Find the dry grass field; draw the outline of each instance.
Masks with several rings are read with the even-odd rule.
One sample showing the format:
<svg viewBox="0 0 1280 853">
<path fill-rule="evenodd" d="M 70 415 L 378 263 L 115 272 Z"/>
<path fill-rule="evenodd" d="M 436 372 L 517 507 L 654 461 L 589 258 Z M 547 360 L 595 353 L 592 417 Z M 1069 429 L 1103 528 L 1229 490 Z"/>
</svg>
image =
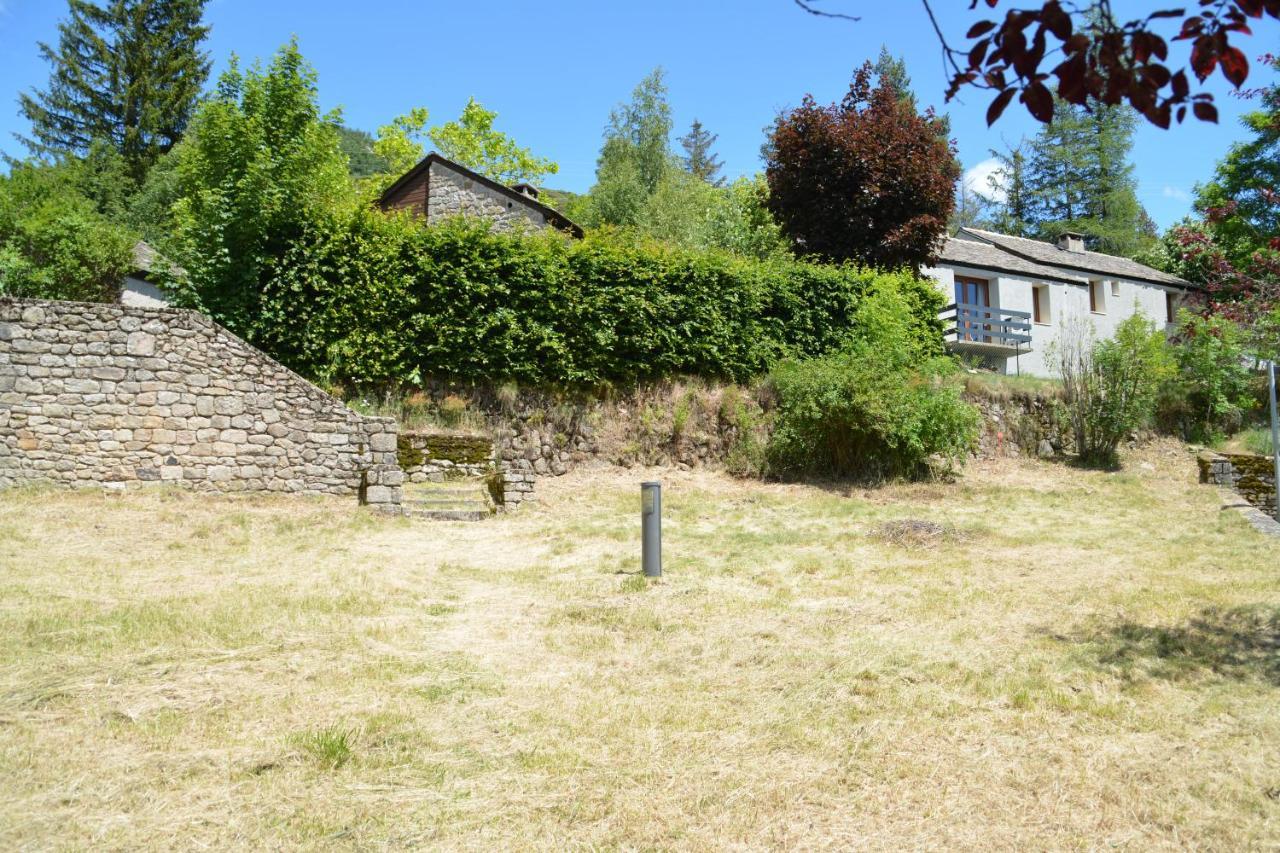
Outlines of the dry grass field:
<svg viewBox="0 0 1280 853">
<path fill-rule="evenodd" d="M 703 472 L 589 471 L 544 484 L 542 505 L 482 523 L 435 524 L 376 516 L 335 500 L 208 497 L 165 491 L 112 495 L 34 490 L 0 496 L 0 849 L 226 849 L 230 848 L 659 849 L 1240 849 L 1280 847 L 1280 543 L 1264 539 L 1196 482 L 1191 458 L 1163 444 L 1137 453 L 1114 475 L 1031 461 L 975 464 L 959 482 L 863 490 L 746 483 Z M 665 480 L 666 578 L 653 585 L 638 576 L 638 482 L 658 474 Z"/>
</svg>

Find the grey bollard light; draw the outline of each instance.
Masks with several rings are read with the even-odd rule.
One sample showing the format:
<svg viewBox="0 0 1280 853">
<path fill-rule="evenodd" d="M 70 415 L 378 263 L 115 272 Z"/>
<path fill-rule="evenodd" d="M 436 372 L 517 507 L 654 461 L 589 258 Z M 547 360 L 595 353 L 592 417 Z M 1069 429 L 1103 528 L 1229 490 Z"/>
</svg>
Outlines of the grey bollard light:
<svg viewBox="0 0 1280 853">
<path fill-rule="evenodd" d="M 661 486 L 659 482 L 645 482 L 641 484 L 642 495 L 642 566 L 643 574 L 648 577 L 660 577 L 662 573 L 661 556 Z"/>
</svg>

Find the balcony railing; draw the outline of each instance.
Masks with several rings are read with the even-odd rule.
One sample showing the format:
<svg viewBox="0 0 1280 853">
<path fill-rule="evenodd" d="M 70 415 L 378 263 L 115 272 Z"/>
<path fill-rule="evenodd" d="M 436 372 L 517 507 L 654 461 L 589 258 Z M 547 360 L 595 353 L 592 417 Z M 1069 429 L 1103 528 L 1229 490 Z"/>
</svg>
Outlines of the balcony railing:
<svg viewBox="0 0 1280 853">
<path fill-rule="evenodd" d="M 946 326 L 945 339 L 953 349 L 969 349 L 991 351 L 1007 350 L 1015 354 L 1030 350 L 1032 325 L 1031 313 L 965 303 L 954 303 L 945 307 L 939 316 Z"/>
</svg>

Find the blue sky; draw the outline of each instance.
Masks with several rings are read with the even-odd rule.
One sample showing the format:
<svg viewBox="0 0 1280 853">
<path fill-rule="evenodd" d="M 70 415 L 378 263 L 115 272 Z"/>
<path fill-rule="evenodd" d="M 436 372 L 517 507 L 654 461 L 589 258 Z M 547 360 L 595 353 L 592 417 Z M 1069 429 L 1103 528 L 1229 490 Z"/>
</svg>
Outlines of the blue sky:
<svg viewBox="0 0 1280 853">
<path fill-rule="evenodd" d="M 243 58 L 267 57 L 293 34 L 319 73 L 322 105 L 342 108 L 347 125 L 370 130 L 414 106 L 428 106 L 433 124 L 456 117 L 470 95 L 499 113 L 498 126 L 541 155 L 556 159 L 562 171 L 547 183 L 580 192 L 590 187 L 607 113 L 656 65 L 666 68 L 678 136 L 695 117 L 720 137 L 716 147 L 730 175 L 757 172 L 764 127 L 809 92 L 823 102 L 840 98 L 855 67 L 885 45 L 906 59 L 919 100 L 948 112 L 965 168 L 981 171 L 989 149 L 1035 132 L 1035 125 L 1015 103 L 993 129 L 985 127 L 986 94 L 970 93 L 963 103 L 942 104 L 946 79 L 936 41 L 919 3 L 825 0 L 828 8 L 863 15 L 860 23 L 811 17 L 787 0 L 549 0 L 471 0 L 465 3 L 436 0 L 213 0 L 206 11 L 216 74 L 233 50 Z M 1229 95 L 1225 81 L 1210 81 L 1223 117 L 1219 126 L 1191 122 L 1169 133 L 1142 124 L 1134 149 L 1140 200 L 1164 228 L 1189 212 L 1189 193 L 1242 133 L 1236 119 L 1251 106 Z M 0 150 L 16 155 L 23 151 L 11 134 L 26 129 L 15 108 L 17 92 L 45 83 L 49 71 L 37 54 L 37 40 L 55 41 L 57 20 L 66 13 L 64 0 L 0 0 L 0 89 L 9 99 L 0 111 Z M 974 19 L 966 0 L 938 0 L 943 27 L 959 37 Z M 1276 42 L 1280 27 L 1267 21 L 1244 46 L 1251 58 Z M 1121 17 L 1152 7 L 1152 3 L 1119 0 L 1115 5 Z M 1271 76 L 1255 63 L 1250 85 L 1259 85 Z"/>
</svg>

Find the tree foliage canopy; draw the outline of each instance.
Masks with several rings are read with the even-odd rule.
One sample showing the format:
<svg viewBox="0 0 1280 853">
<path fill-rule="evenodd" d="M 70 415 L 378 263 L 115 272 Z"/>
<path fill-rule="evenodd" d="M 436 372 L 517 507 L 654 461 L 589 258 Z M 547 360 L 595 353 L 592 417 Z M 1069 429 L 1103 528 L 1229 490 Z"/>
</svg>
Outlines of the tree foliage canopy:
<svg viewBox="0 0 1280 853">
<path fill-rule="evenodd" d="M 205 0 L 114 0 L 106 5 L 82 0 L 69 0 L 69 18 L 59 23 L 58 47 L 42 43 L 39 50 L 52 67 L 48 88 L 20 95 L 20 111 L 31 124 L 31 137 L 23 140 L 35 155 L 86 155 L 95 141 L 105 141 L 122 154 L 131 180 L 139 184 L 150 166 L 177 143 L 185 131 L 209 72 L 208 56 L 199 47 L 209 31 L 201 22 Z"/>
<path fill-rule="evenodd" d="M 1274 84 L 1258 92 L 1260 108 L 1246 114 L 1241 120 L 1249 138 L 1232 146 L 1228 154 L 1218 165 L 1212 180 L 1198 189 L 1196 206 L 1206 217 L 1217 242 L 1237 267 L 1245 267 L 1256 252 L 1280 252 L 1280 85 Z M 1269 57 L 1272 68 L 1280 73 L 1280 57 Z"/>
<path fill-rule="evenodd" d="M 800 253 L 885 267 L 922 265 L 933 255 L 955 204 L 954 187 L 960 172 L 953 147 L 939 134 L 938 119 L 929 111 L 921 115 L 899 96 L 898 91 L 887 78 L 871 88 L 872 67 L 868 62 L 857 73 L 843 102 L 821 107 L 808 95 L 799 107 L 778 118 L 766 149 L 766 172 L 769 188 L 769 208 Z"/>
<path fill-rule="evenodd" d="M 69 161 L 54 167 L 16 163 L 8 176 L 0 176 L 0 294 L 36 298 L 90 301 L 113 301 L 132 265 L 132 247 L 135 238 L 125 229 L 110 222 L 82 192 L 86 178 L 79 163 Z"/>
<path fill-rule="evenodd" d="M 431 129 L 429 136 L 439 154 L 494 180 L 507 184 L 523 182 L 538 185 L 548 176 L 558 173 L 560 167 L 554 161 L 533 155 L 530 149 L 519 146 L 510 136 L 493 128 L 497 113 L 486 109 L 471 97 L 458 119 Z"/>
<path fill-rule="evenodd" d="M 712 184 L 718 185 L 723 182 L 719 175 L 722 165 L 712 149 L 719 135 L 707 131 L 699 120 L 695 119 L 692 124 L 688 133 L 679 140 L 685 152 L 682 160 L 685 170 L 695 177 Z"/>
<path fill-rule="evenodd" d="M 189 272 L 191 290 L 186 297 L 235 331 L 253 337 L 263 285 L 273 266 L 310 227 L 350 199 L 349 165 L 339 146 L 338 113 L 322 115 L 317 104 L 316 74 L 292 42 L 280 49 L 266 68 L 257 64 L 243 71 L 235 58 L 221 77 L 215 93 L 197 112 L 188 138 L 179 146 L 177 167 L 176 242 L 179 263 Z"/>
</svg>

